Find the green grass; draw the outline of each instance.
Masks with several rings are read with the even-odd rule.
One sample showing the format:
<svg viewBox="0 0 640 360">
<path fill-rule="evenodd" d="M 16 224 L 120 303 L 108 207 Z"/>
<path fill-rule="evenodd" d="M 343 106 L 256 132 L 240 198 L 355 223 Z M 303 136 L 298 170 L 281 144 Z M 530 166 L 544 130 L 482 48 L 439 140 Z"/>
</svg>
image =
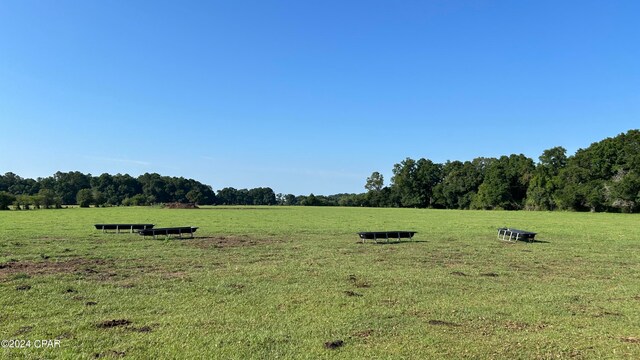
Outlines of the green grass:
<svg viewBox="0 0 640 360">
<path fill-rule="evenodd" d="M 174 210 L 151 208 L 99 208 L 0 212 L 0 339 L 60 339 L 60 348 L 0 349 L 0 357 L 33 358 L 186 358 L 193 359 L 338 358 L 603 359 L 640 359 L 640 236 L 637 215 L 545 212 L 499 212 L 397 209 L 277 207 L 218 207 L 192 210 Z M 104 234 L 93 229 L 92 223 L 148 222 L 163 226 L 200 226 L 195 240 L 153 239 L 131 234 Z M 360 243 L 355 232 L 394 229 L 419 231 L 414 240 L 388 244 Z M 538 243 L 508 243 L 496 240 L 496 228 L 506 226 L 538 231 Z M 111 320 L 126 320 L 131 323 L 108 328 L 100 325 Z M 342 340 L 343 346 L 327 350 L 325 343 Z"/>
</svg>

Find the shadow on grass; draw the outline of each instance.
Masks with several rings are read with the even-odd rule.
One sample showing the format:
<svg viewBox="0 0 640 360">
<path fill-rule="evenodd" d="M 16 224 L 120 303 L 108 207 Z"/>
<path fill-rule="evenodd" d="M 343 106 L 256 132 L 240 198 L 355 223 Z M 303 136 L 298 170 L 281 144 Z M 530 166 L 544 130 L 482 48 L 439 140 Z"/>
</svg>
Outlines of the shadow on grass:
<svg viewBox="0 0 640 360">
<path fill-rule="evenodd" d="M 394 245 L 403 244 L 422 243 L 426 243 L 429 241 L 422 240 L 402 241 L 395 240 L 393 241 L 383 241 L 375 242 L 371 240 L 364 243 L 361 241 L 357 241 L 358 244 L 362 244 L 383 245 Z"/>
<path fill-rule="evenodd" d="M 533 240 L 515 240 L 511 241 L 505 240 L 500 240 L 503 241 L 501 242 L 514 244 L 519 243 L 542 243 L 547 244 L 551 242 L 544 240 L 540 239 L 536 240 L 535 239 Z"/>
<path fill-rule="evenodd" d="M 544 240 L 540 239 L 538 240 L 533 240 L 529 242 L 532 243 L 543 243 L 547 244 L 551 242 Z"/>
</svg>

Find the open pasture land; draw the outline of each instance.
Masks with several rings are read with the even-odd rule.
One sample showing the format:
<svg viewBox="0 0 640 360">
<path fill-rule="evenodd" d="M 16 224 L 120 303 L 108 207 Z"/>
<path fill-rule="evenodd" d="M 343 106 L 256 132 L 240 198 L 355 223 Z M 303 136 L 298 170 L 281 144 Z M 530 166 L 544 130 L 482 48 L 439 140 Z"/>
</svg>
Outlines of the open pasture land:
<svg viewBox="0 0 640 360">
<path fill-rule="evenodd" d="M 189 210 L 146 208 L 99 208 L 0 212 L 0 339 L 31 340 L 31 348 L 1 348 L 0 358 L 187 358 L 191 359 L 230 358 L 274 358 L 557 359 L 640 359 L 640 236 L 638 215 L 544 212 L 460 211 L 401 209 L 284 207 L 214 207 Z M 103 233 L 92 228 L 94 223 L 133 223 L 173 226 L 199 226 L 194 239 L 146 239 L 136 234 Z M 362 244 L 355 233 L 378 230 L 417 230 L 413 241 Z M 534 243 L 507 243 L 496 239 L 497 228 L 506 226 L 539 232 Z M 59 346 L 35 348 L 34 340 L 59 340 Z"/>
</svg>

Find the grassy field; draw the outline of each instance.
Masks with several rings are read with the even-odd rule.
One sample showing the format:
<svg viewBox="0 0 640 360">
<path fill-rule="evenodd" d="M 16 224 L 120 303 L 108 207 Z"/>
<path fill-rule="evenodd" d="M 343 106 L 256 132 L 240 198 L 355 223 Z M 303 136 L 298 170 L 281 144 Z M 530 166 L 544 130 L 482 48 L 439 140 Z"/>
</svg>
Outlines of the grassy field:
<svg viewBox="0 0 640 360">
<path fill-rule="evenodd" d="M 451 211 L 441 210 L 291 207 L 216 207 L 190 210 L 147 208 L 114 208 L 17 211 L 0 212 L 0 339 L 31 341 L 31 348 L 0 348 L 0 358 L 116 358 L 261 359 L 279 358 L 550 359 L 640 359 L 640 236 L 638 215 L 576 213 Z M 92 223 L 154 223 L 158 226 L 200 226 L 195 239 L 146 239 L 134 234 L 104 234 L 93 229 Z M 388 244 L 360 243 L 355 232 L 394 229 L 419 231 L 414 240 Z M 496 229 L 505 225 L 539 232 L 537 243 L 509 243 L 496 240 Z M 59 347 L 36 347 L 36 340 L 59 340 Z"/>
</svg>

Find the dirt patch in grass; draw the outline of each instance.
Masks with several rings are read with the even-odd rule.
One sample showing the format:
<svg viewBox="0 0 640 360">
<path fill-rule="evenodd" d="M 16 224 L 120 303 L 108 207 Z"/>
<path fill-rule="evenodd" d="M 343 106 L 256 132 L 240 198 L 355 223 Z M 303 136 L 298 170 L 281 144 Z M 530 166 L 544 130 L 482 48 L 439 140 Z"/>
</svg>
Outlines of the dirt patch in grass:
<svg viewBox="0 0 640 360">
<path fill-rule="evenodd" d="M 96 325 L 98 328 L 103 328 L 103 329 L 130 325 L 132 323 L 130 320 L 124 319 L 115 319 L 113 320 L 107 320 L 100 323 Z"/>
<path fill-rule="evenodd" d="M 149 326 L 143 326 L 138 328 L 134 327 L 128 329 L 135 332 L 146 333 L 152 332 L 152 328 Z"/>
<path fill-rule="evenodd" d="M 43 275 L 65 273 L 77 273 L 96 274 L 100 272 L 94 268 L 96 267 L 112 265 L 112 261 L 108 261 L 103 259 L 94 259 L 77 258 L 64 261 L 40 261 L 36 262 L 32 261 L 12 261 L 0 264 L 0 281 L 10 276 L 18 274 L 35 275 Z"/>
<path fill-rule="evenodd" d="M 355 275 L 352 274 L 347 277 L 347 280 L 357 288 L 367 288 L 371 287 L 371 284 L 367 281 L 363 279 L 359 278 Z"/>
<path fill-rule="evenodd" d="M 623 316 L 623 314 L 618 312 L 604 311 L 600 311 L 602 312 L 598 312 L 592 315 L 592 317 L 597 318 L 599 318 L 609 316 Z"/>
<path fill-rule="evenodd" d="M 490 273 L 484 273 L 480 274 L 480 276 L 489 277 L 498 277 L 499 275 L 499 274 L 492 272 L 488 272 Z"/>
<path fill-rule="evenodd" d="M 461 251 L 436 251 L 426 254 L 424 258 L 419 261 L 424 265 L 428 267 L 439 266 L 448 268 L 457 267 L 465 263 L 465 257 L 470 255 L 466 253 Z"/>
<path fill-rule="evenodd" d="M 183 203 L 176 202 L 172 203 L 165 203 L 163 207 L 167 209 L 199 209 L 199 207 L 194 203 Z"/>
<path fill-rule="evenodd" d="M 527 329 L 529 326 L 529 324 L 518 322 L 508 322 L 505 324 L 505 328 L 512 330 L 521 331 Z"/>
<path fill-rule="evenodd" d="M 261 245 L 270 244 L 278 242 L 278 240 L 258 238 L 250 238 L 247 236 L 220 236 L 218 237 L 206 237 L 184 240 L 184 245 L 191 246 L 202 249 L 221 248 L 240 247 Z"/>
<path fill-rule="evenodd" d="M 459 271 L 453 271 L 455 272 L 451 272 L 451 275 L 459 276 L 464 277 L 469 276 L 463 272 Z"/>
<path fill-rule="evenodd" d="M 545 329 L 550 326 L 549 325 L 545 323 L 531 324 L 520 322 L 509 321 L 504 324 L 505 328 L 514 331 L 524 331 L 529 332 L 540 331 Z"/>
<path fill-rule="evenodd" d="M 22 326 L 22 328 L 21 326 L 15 334 L 14 332 L 14 336 L 17 336 L 26 334 L 30 333 L 33 328 L 32 326 Z"/>
<path fill-rule="evenodd" d="M 439 320 L 430 320 L 427 322 L 431 325 L 438 326 L 440 326 L 457 327 L 461 325 L 455 323 Z"/>
<path fill-rule="evenodd" d="M 640 338 L 638 337 L 623 337 L 620 339 L 624 342 L 633 343 L 639 343 L 640 345 Z"/>
<path fill-rule="evenodd" d="M 32 289 L 30 285 L 21 285 L 16 287 L 16 290 L 20 291 L 24 291 Z"/>
<path fill-rule="evenodd" d="M 325 348 L 330 349 L 336 349 L 343 346 L 344 345 L 344 341 L 340 340 L 335 340 L 333 341 L 325 342 L 324 345 Z"/>
<path fill-rule="evenodd" d="M 115 358 L 124 357 L 127 353 L 124 351 L 109 350 L 104 352 L 94 354 L 94 358 Z"/>
<path fill-rule="evenodd" d="M 368 330 L 359 331 L 353 334 L 352 336 L 354 337 L 363 338 L 367 338 L 371 336 L 374 332 L 374 330 L 372 329 L 366 329 Z"/>
<path fill-rule="evenodd" d="M 357 293 L 353 291 L 344 291 L 345 295 L 352 297 L 360 297 L 363 295 L 361 294 Z"/>
</svg>

